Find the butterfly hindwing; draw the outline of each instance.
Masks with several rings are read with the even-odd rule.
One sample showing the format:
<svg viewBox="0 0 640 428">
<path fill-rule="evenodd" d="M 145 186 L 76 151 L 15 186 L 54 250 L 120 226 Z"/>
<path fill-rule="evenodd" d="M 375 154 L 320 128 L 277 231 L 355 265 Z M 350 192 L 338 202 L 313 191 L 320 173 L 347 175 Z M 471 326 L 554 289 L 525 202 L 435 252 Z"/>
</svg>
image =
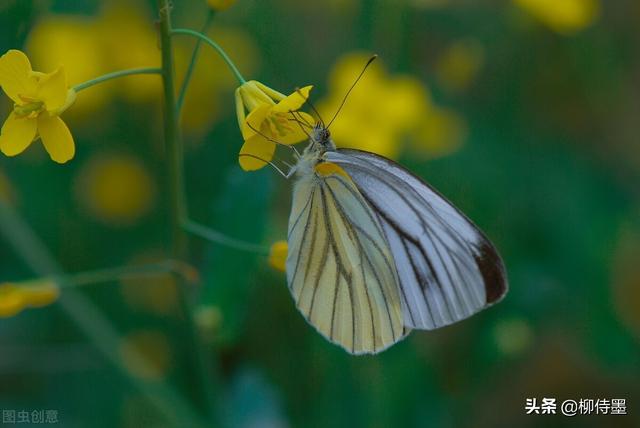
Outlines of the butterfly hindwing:
<svg viewBox="0 0 640 428">
<path fill-rule="evenodd" d="M 504 265 L 493 245 L 473 223 L 442 196 L 421 180 L 390 160 L 368 152 L 341 149 L 325 153 L 326 160 L 338 164 L 348 173 L 366 202 L 379 220 L 397 268 L 405 325 L 410 328 L 433 329 L 461 320 L 500 300 L 508 289 Z"/>
<path fill-rule="evenodd" d="M 382 225 L 347 174 L 341 168 L 327 164 L 319 164 L 330 168 L 321 168 L 299 179 L 294 188 L 293 206 L 289 222 L 289 248 L 287 262 L 287 276 L 289 287 L 298 308 L 304 316 L 323 336 L 354 354 L 373 353 L 381 351 L 404 337 L 403 315 L 396 269 Z"/>
</svg>

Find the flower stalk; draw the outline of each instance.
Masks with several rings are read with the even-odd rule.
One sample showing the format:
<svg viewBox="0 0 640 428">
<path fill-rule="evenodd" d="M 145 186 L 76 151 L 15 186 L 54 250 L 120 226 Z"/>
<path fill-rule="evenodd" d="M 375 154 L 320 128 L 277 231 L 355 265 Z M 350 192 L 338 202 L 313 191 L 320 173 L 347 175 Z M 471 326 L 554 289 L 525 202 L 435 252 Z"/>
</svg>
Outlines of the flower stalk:
<svg viewBox="0 0 640 428">
<path fill-rule="evenodd" d="M 84 82 L 74 86 L 73 89 L 77 92 L 81 91 L 90 87 L 104 82 L 110 80 L 122 77 L 134 75 L 157 74 L 161 74 L 163 69 L 156 67 L 149 67 L 147 68 L 138 68 L 118 71 L 106 74 L 90 80 Z"/>
</svg>

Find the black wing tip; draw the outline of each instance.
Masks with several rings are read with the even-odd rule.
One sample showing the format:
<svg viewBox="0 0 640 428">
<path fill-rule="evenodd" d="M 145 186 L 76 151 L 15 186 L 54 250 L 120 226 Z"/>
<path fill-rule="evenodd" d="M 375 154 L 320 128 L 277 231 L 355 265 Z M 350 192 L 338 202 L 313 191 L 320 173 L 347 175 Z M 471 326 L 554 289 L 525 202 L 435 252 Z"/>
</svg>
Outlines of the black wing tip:
<svg viewBox="0 0 640 428">
<path fill-rule="evenodd" d="M 479 268 L 485 284 L 486 300 L 487 305 L 493 304 L 501 300 L 505 295 L 508 289 L 508 284 L 506 276 L 506 272 L 504 264 L 496 249 L 489 241 L 485 241 L 479 250 L 479 254 L 475 256 L 476 262 Z"/>
</svg>

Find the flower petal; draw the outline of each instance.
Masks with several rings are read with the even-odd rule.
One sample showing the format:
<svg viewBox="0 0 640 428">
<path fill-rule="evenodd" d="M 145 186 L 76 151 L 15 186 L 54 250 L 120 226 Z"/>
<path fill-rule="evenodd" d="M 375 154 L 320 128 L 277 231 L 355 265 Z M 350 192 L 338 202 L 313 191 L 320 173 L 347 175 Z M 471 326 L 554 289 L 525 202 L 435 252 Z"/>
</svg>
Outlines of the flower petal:
<svg viewBox="0 0 640 428">
<path fill-rule="evenodd" d="M 242 169 L 246 171 L 251 171 L 260 169 L 266 165 L 273 157 L 276 149 L 276 144 L 257 134 L 255 135 L 244 143 L 240 151 L 239 162 Z"/>
<path fill-rule="evenodd" d="M 63 67 L 59 67 L 57 70 L 42 77 L 39 84 L 37 97 L 40 101 L 44 102 L 46 110 L 51 113 L 56 113 L 66 104 L 68 92 L 66 73 Z"/>
<path fill-rule="evenodd" d="M 282 100 L 274 107 L 274 111 L 280 112 L 284 112 L 295 111 L 302 107 L 306 101 L 309 97 L 309 94 L 313 86 L 306 86 L 296 91 Z"/>
<path fill-rule="evenodd" d="M 25 102 L 20 96 L 34 97 L 36 92 L 38 78 L 32 72 L 31 65 L 26 55 L 22 52 L 18 50 L 10 50 L 0 57 L 0 85 L 5 92 L 15 103 L 22 104 Z"/>
<path fill-rule="evenodd" d="M 242 127 L 242 133 L 244 140 L 247 140 L 254 136 L 262 129 L 262 125 L 268 116 L 271 111 L 273 107 L 272 105 L 262 104 L 251 112 L 247 117 Z"/>
<path fill-rule="evenodd" d="M 4 124 L 0 136 L 0 150 L 7 156 L 14 156 L 20 154 L 29 146 L 36 136 L 37 128 L 37 120 L 34 118 L 19 118 L 12 112 Z"/>
<path fill-rule="evenodd" d="M 270 265 L 275 269 L 284 272 L 286 271 L 286 262 L 288 250 L 288 246 L 287 241 L 281 240 L 273 243 L 270 249 L 269 256 L 268 260 Z"/>
<path fill-rule="evenodd" d="M 65 163 L 74 157 L 75 153 L 75 147 L 73 138 L 66 124 L 57 116 L 49 116 L 45 114 L 41 114 L 38 119 L 38 130 L 44 146 L 46 150 L 49 154 L 52 160 L 58 163 Z"/>
</svg>

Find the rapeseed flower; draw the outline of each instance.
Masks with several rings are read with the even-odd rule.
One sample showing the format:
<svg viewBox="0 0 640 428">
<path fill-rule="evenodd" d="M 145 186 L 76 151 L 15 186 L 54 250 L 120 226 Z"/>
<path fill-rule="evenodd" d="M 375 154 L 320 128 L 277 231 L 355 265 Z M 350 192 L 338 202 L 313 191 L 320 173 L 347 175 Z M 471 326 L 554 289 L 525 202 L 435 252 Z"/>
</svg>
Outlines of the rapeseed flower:
<svg viewBox="0 0 640 428">
<path fill-rule="evenodd" d="M 26 281 L 14 283 L 6 283 L 0 284 L 0 318 L 14 316 L 26 308 L 44 307 L 56 301 L 60 294 L 59 289 L 56 283 L 49 279 L 37 279 L 39 280 Z"/>
<path fill-rule="evenodd" d="M 236 107 L 238 122 L 244 139 L 244 143 L 240 151 L 239 162 L 241 167 L 247 171 L 256 170 L 263 167 L 273 158 L 277 143 L 289 145 L 298 143 L 308 138 L 302 126 L 312 126 L 315 121 L 309 114 L 297 111 L 304 105 L 313 86 L 307 86 L 296 91 L 288 96 L 276 91 L 257 81 L 249 81 L 242 84 L 236 91 Z M 296 117 L 291 113 L 296 111 Z M 249 112 L 247 116 L 245 111 Z"/>
<path fill-rule="evenodd" d="M 513 0 L 515 4 L 548 27 L 558 33 L 565 34 L 573 34 L 591 25 L 598 18 L 600 7 L 598 0 Z"/>
<path fill-rule="evenodd" d="M 62 66 L 49 74 L 33 71 L 26 55 L 18 50 L 10 50 L 0 58 L 0 85 L 9 98 L 14 102 L 14 108 L 2 127 L 0 138 L 0 149 L 6 156 L 14 156 L 20 154 L 34 141 L 39 137 L 52 160 L 59 163 L 65 163 L 74 157 L 75 149 L 73 138 L 68 128 L 59 116 L 64 111 L 72 104 L 76 96 L 75 90 L 68 88 L 65 70 Z"/>
<path fill-rule="evenodd" d="M 286 262 L 288 251 L 288 245 L 286 241 L 282 240 L 273 243 L 270 249 L 269 256 L 268 260 L 271 267 L 282 272 L 286 271 Z"/>
</svg>

